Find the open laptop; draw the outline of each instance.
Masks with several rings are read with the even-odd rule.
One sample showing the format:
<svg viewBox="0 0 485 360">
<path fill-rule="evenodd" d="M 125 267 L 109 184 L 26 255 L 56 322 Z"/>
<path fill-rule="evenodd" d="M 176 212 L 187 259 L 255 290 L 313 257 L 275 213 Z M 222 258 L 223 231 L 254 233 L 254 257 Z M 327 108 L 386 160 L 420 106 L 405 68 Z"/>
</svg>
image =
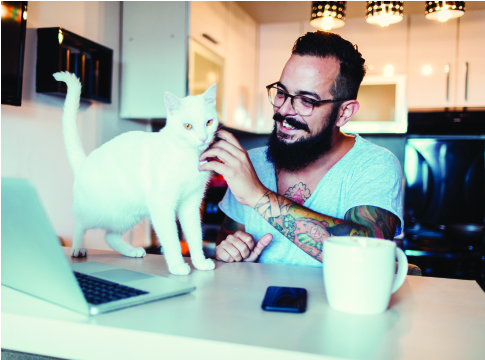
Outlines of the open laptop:
<svg viewBox="0 0 485 360">
<path fill-rule="evenodd" d="M 70 265 L 62 249 L 60 242 L 49 221 L 33 185 L 25 179 L 1 178 L 1 284 L 87 315 L 94 315 L 194 291 L 194 286 L 163 277 L 137 272 L 98 262 L 82 262 Z"/>
</svg>

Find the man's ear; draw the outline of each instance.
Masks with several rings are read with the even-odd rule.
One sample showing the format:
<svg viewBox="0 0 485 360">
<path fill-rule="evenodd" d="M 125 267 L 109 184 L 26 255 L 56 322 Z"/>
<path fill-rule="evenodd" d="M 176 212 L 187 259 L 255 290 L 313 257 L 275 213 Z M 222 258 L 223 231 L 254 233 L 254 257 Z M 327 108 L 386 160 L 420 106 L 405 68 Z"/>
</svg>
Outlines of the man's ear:
<svg viewBox="0 0 485 360">
<path fill-rule="evenodd" d="M 357 100 L 348 100 L 341 104 L 339 111 L 339 115 L 337 119 L 336 124 L 337 127 L 341 127 L 345 125 L 355 114 L 359 109 L 360 105 Z"/>
</svg>

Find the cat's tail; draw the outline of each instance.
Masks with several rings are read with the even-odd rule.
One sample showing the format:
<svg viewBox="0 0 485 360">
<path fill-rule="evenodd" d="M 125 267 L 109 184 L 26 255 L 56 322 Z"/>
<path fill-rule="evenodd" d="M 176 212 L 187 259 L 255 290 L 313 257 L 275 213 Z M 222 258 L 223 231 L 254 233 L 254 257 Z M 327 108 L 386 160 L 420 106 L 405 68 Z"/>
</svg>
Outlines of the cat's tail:
<svg viewBox="0 0 485 360">
<path fill-rule="evenodd" d="M 68 72 L 58 72 L 53 74 L 54 78 L 58 81 L 62 81 L 66 83 L 68 89 L 66 99 L 64 104 L 64 108 L 62 120 L 63 124 L 63 135 L 68 160 L 75 175 L 86 157 L 80 138 L 77 127 L 76 122 L 80 102 L 81 88 L 81 84 L 79 80 L 75 75 Z"/>
</svg>

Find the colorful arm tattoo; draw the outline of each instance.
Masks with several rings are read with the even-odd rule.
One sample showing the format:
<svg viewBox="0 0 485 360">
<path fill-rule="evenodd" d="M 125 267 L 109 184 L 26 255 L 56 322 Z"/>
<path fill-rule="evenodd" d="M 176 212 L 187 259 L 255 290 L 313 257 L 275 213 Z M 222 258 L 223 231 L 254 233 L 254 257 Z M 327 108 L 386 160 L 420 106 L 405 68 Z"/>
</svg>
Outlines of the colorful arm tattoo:
<svg viewBox="0 0 485 360">
<path fill-rule="evenodd" d="M 392 213 L 379 207 L 367 206 L 359 206 L 351 209 L 345 214 L 345 220 L 360 224 L 364 226 L 368 229 L 368 236 L 370 237 L 393 240 L 399 219 Z"/>
<path fill-rule="evenodd" d="M 238 231 L 244 231 L 245 229 L 245 225 L 239 223 L 230 218 L 231 217 L 226 216 L 222 224 L 217 237 L 216 241 L 216 245 L 218 245 L 224 240 L 225 240 L 228 235 L 231 235 Z"/>
<path fill-rule="evenodd" d="M 322 253 L 323 241 L 330 236 L 370 236 L 366 227 L 353 221 L 343 220 L 317 213 L 278 194 L 268 190 L 255 206 L 255 210 L 278 231 L 308 254 L 318 260 L 322 262 Z"/>
</svg>

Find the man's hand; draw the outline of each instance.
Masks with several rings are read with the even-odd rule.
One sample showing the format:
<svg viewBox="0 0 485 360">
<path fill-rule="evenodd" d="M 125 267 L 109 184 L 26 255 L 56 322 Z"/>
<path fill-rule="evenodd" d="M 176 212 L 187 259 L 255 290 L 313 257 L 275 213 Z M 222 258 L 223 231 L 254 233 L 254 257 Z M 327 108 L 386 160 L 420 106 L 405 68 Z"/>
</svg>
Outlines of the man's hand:
<svg viewBox="0 0 485 360">
<path fill-rule="evenodd" d="M 236 199 L 240 203 L 254 208 L 257 203 L 267 191 L 266 187 L 261 183 L 251 162 L 247 153 L 232 134 L 220 129 L 217 135 L 221 140 L 215 143 L 201 155 L 200 160 L 201 162 L 212 158 L 216 158 L 223 162 L 215 161 L 210 161 L 199 166 L 199 171 L 214 171 L 223 176 Z"/>
<path fill-rule="evenodd" d="M 228 235 L 226 239 L 216 246 L 215 253 L 216 260 L 221 260 L 225 262 L 238 262 L 242 261 L 247 262 L 255 262 L 269 243 L 273 240 L 273 235 L 269 233 L 260 238 L 260 240 L 255 244 L 253 236 L 243 231 L 237 231 L 232 235 Z"/>
</svg>

